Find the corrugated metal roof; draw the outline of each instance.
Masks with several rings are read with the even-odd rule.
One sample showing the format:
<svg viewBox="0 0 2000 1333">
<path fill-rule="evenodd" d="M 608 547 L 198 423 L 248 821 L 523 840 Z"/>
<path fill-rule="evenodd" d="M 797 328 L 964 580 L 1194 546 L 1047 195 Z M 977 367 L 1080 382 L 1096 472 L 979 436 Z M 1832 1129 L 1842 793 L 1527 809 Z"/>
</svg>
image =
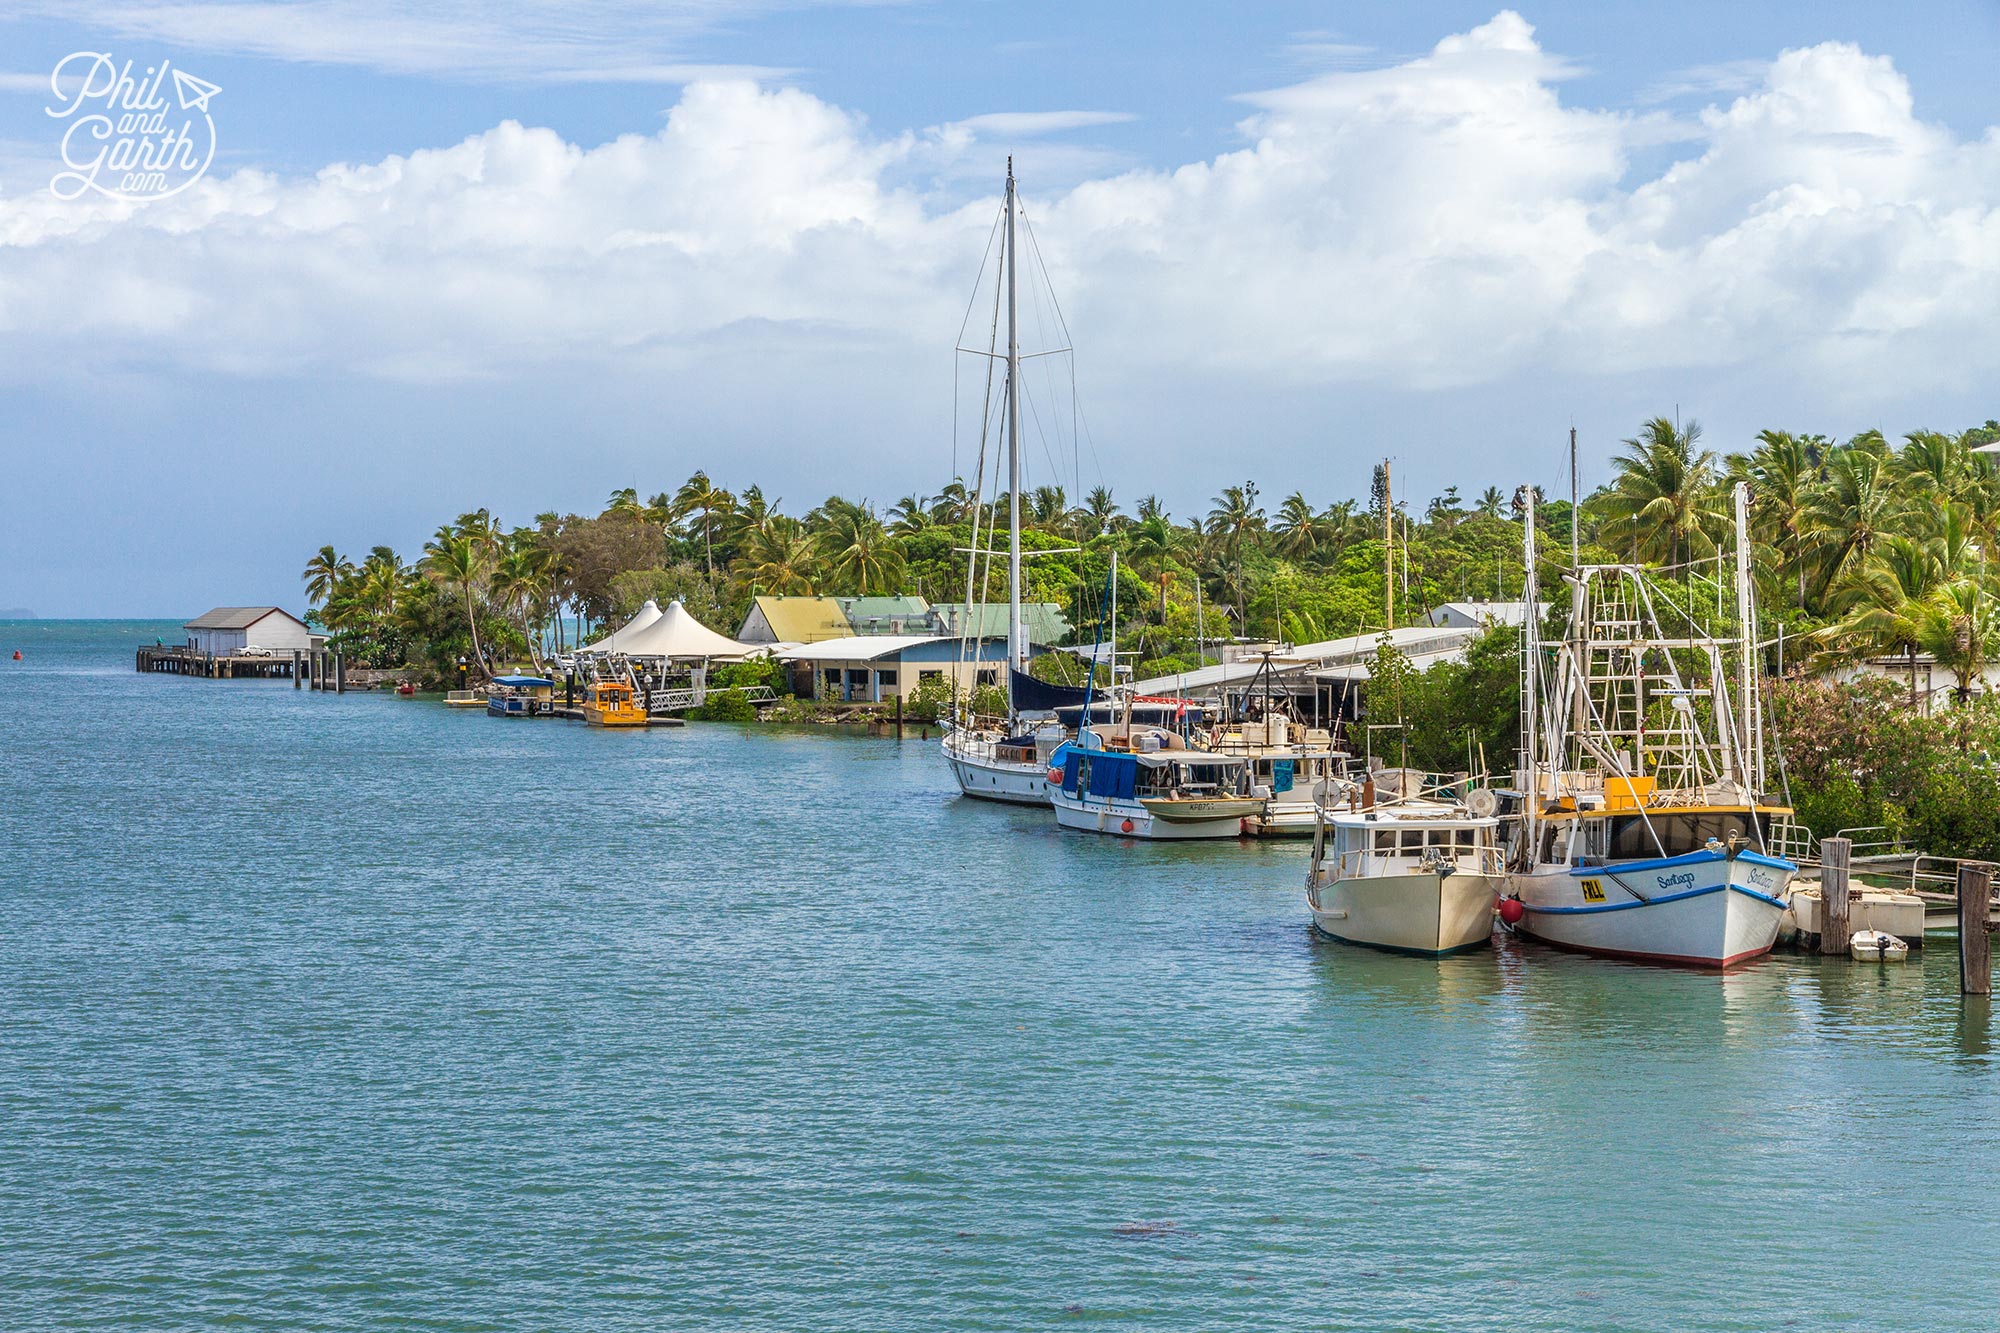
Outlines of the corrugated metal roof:
<svg viewBox="0 0 2000 1333">
<path fill-rule="evenodd" d="M 777 641 L 803 643 L 848 636 L 852 628 L 839 599 L 831 597 L 765 595 L 754 598 L 754 604 Z"/>
<path fill-rule="evenodd" d="M 1383 635 L 1377 632 L 1298 646 L 1270 656 L 1272 674 L 1281 676 L 1321 670 L 1335 665 L 1362 664 L 1373 655 Z M 1263 669 L 1264 659 L 1260 658 L 1206 667 L 1177 675 L 1163 676 L 1133 682 L 1132 689 L 1141 694 L 1198 691 L 1249 682 Z M 1392 645 L 1407 656 L 1437 660 L 1459 653 L 1483 631 L 1461 628 L 1403 627 L 1388 632 Z"/>
<path fill-rule="evenodd" d="M 774 654 L 782 661 L 861 661 L 896 655 L 914 646 L 933 643 L 956 642 L 954 637 L 930 635 L 863 635 L 814 642 Z"/>
<path fill-rule="evenodd" d="M 292 616 L 281 608 L 273 606 L 252 607 L 217 607 L 184 624 L 183 629 L 245 629 L 273 613 L 284 615 L 298 623 L 297 617 Z"/>
<path fill-rule="evenodd" d="M 1003 638 L 1007 632 L 1008 610 L 1006 603 L 988 603 L 969 606 L 965 603 L 944 603 L 932 605 L 934 623 L 941 632 L 954 636 Z M 1044 602 L 1023 603 L 1022 612 L 1030 643 L 1041 646 L 1051 646 L 1069 634 L 1070 626 L 1059 604 Z"/>
</svg>

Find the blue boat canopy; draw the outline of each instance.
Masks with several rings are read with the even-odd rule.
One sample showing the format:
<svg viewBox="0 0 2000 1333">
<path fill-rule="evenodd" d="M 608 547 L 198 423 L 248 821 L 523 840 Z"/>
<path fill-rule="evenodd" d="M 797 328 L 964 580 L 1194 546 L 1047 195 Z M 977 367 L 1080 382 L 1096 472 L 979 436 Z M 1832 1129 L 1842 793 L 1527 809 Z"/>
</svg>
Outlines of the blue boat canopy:
<svg viewBox="0 0 2000 1333">
<path fill-rule="evenodd" d="M 493 683 L 513 687 L 526 687 L 539 686 L 553 688 L 555 682 L 548 678 L 518 675 L 492 677 Z"/>
</svg>

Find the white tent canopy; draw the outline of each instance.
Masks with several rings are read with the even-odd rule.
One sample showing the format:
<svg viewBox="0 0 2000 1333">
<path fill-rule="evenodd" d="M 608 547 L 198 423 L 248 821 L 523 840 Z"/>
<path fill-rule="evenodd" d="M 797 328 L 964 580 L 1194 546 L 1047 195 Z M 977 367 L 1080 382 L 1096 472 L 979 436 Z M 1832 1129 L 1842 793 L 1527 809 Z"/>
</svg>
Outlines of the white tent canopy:
<svg viewBox="0 0 2000 1333">
<path fill-rule="evenodd" d="M 650 622 L 635 630 L 629 625 L 618 632 L 615 650 L 629 657 L 734 660 L 766 653 L 770 645 L 746 645 L 702 625 L 677 598 L 662 612 L 656 611 Z"/>
<path fill-rule="evenodd" d="M 592 654 L 607 654 L 628 652 L 627 643 L 649 627 L 662 619 L 663 614 L 655 601 L 649 599 L 629 621 L 617 630 L 584 647 L 581 651 Z"/>
</svg>

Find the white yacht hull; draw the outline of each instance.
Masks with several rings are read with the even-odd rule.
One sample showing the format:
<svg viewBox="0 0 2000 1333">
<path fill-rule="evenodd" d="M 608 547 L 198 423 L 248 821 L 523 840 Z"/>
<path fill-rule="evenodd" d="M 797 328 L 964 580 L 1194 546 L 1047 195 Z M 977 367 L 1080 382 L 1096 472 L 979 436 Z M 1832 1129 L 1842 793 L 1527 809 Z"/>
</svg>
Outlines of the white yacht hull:
<svg viewBox="0 0 2000 1333">
<path fill-rule="evenodd" d="M 1658 861 L 1616 863 L 1587 869 L 1550 866 L 1510 877 L 1509 888 L 1520 897 L 1524 911 L 1516 931 L 1544 942 L 1589 953 L 1661 963 L 1724 968 L 1766 955 L 1775 944 L 1795 865 L 1745 852 L 1732 860 L 1720 852 L 1699 852 Z"/>
<path fill-rule="evenodd" d="M 1046 768 L 1038 761 L 1031 763 L 1004 762 L 973 749 L 959 749 L 948 735 L 941 746 L 963 795 L 971 798 L 1038 807 L 1047 806 L 1049 799 Z"/>
<path fill-rule="evenodd" d="M 1443 957 L 1488 944 L 1502 882 L 1498 877 L 1463 872 L 1446 875 L 1423 872 L 1337 879 L 1316 885 L 1308 876 L 1308 901 L 1317 930 L 1338 941 L 1397 952 Z"/>
<path fill-rule="evenodd" d="M 1054 809 L 1058 823 L 1065 828 L 1124 837 L 1162 840 L 1235 838 L 1241 836 L 1244 820 L 1239 809 L 1214 818 L 1160 818 L 1136 800 L 1096 798 L 1081 802 L 1058 787 L 1050 787 L 1047 799 Z M 1218 802 L 1218 807 L 1229 808 L 1233 802 Z"/>
</svg>

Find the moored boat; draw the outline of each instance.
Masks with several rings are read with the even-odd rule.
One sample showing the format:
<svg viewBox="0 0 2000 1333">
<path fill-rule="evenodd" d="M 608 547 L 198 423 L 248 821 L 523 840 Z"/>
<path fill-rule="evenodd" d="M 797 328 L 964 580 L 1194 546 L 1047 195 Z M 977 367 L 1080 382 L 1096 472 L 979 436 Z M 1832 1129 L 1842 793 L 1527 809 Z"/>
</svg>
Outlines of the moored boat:
<svg viewBox="0 0 2000 1333">
<path fill-rule="evenodd" d="M 1076 741 L 1063 743 L 1052 762 L 1049 799 L 1059 824 L 1065 828 L 1143 839 L 1193 839 L 1239 837 L 1244 819 L 1260 811 L 1263 801 L 1248 794 L 1243 759 L 1185 748 L 1179 737 L 1170 732 L 1144 732 L 1135 736 L 1137 748 L 1107 748 L 1093 728 L 1085 728 Z"/>
<path fill-rule="evenodd" d="M 1506 879 L 1498 820 L 1490 811 L 1481 815 L 1464 805 L 1415 798 L 1366 808 L 1323 809 L 1316 815 L 1313 854 L 1306 881 L 1306 895 L 1315 930 L 1337 941 L 1415 955 L 1444 956 L 1484 946 L 1490 941 L 1495 907 Z"/>
<path fill-rule="evenodd" d="M 521 675 L 494 676 L 487 687 L 486 704 L 489 714 L 506 717 L 553 716 L 555 682 L 549 678 Z"/>
<path fill-rule="evenodd" d="M 1571 576 L 1572 600 L 1567 634 L 1544 677 L 1532 577 L 1523 648 L 1523 764 L 1515 779 L 1523 801 L 1501 920 L 1517 931 L 1560 947 L 1651 962 L 1726 968 L 1770 951 L 1786 916 L 1795 863 L 1778 854 L 1777 826 L 1793 812 L 1764 796 L 1763 720 L 1756 672 L 1754 607 L 1748 567 L 1747 490 L 1736 487 L 1738 634 L 1728 638 L 1662 628 L 1648 574 L 1633 565 L 1584 566 Z M 1532 503 L 1526 505 L 1527 568 L 1535 569 Z"/>
<path fill-rule="evenodd" d="M 586 725 L 611 728 L 647 726 L 649 718 L 646 711 L 636 699 L 634 689 L 629 683 L 613 680 L 592 681 L 585 690 L 582 712 Z"/>
</svg>

